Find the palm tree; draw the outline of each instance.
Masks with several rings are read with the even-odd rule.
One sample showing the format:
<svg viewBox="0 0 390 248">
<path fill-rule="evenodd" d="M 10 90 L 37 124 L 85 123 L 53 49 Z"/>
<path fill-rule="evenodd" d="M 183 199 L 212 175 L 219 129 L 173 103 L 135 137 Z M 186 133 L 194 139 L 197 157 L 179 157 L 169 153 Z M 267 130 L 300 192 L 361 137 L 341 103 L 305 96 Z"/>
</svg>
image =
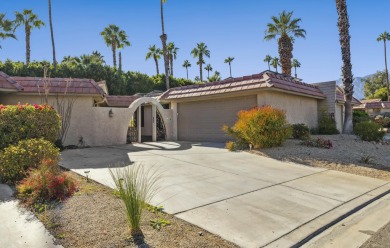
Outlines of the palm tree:
<svg viewBox="0 0 390 248">
<path fill-rule="evenodd" d="M 264 63 L 265 61 L 268 65 L 268 70 L 272 70 L 270 68 L 270 64 L 272 60 L 272 57 L 270 55 L 266 55 L 265 60 L 264 58 Z"/>
<path fill-rule="evenodd" d="M 191 67 L 191 63 L 187 60 L 185 60 L 182 66 L 186 68 L 187 79 L 188 81 L 188 67 Z"/>
<path fill-rule="evenodd" d="M 270 40 L 274 39 L 279 36 L 278 41 L 279 52 L 280 60 L 282 67 L 282 73 L 289 75 L 291 75 L 291 63 L 293 47 L 293 42 L 292 37 L 300 37 L 305 38 L 306 31 L 300 28 L 298 24 L 302 20 L 300 18 L 292 19 L 293 12 L 288 12 L 284 11 L 279 14 L 279 18 L 274 16 L 270 17 L 273 21 L 272 23 L 268 23 L 267 26 L 266 34 L 264 38 L 266 40 Z"/>
<path fill-rule="evenodd" d="M 209 80 L 209 82 L 214 82 L 221 81 L 220 73 L 217 71 L 215 71 L 213 76 L 212 76 L 208 78 Z"/>
<path fill-rule="evenodd" d="M 172 42 L 169 42 L 167 46 L 168 53 L 169 65 L 170 71 L 170 75 L 173 76 L 173 60 L 176 59 L 177 55 L 177 51 L 180 49 L 174 46 L 176 45 Z"/>
<path fill-rule="evenodd" d="M 164 61 L 165 75 L 166 83 L 166 87 L 167 91 L 170 87 L 169 80 L 169 61 L 167 47 L 167 43 L 166 45 L 167 39 L 167 34 L 165 34 L 164 17 L 163 4 L 165 4 L 167 0 L 160 0 L 160 8 L 161 20 L 162 30 L 162 34 L 160 37 L 160 38 L 162 42 L 162 50 Z"/>
<path fill-rule="evenodd" d="M 93 51 L 91 55 L 90 55 L 92 59 L 93 63 L 102 65 L 105 64 L 104 56 L 99 52 L 97 51 Z"/>
<path fill-rule="evenodd" d="M 350 48 L 349 20 L 348 16 L 346 0 L 336 0 L 336 5 L 338 16 L 338 23 L 339 37 L 341 49 L 343 65 L 342 66 L 342 73 L 343 87 L 345 98 L 345 111 L 344 120 L 343 133 L 348 134 L 353 134 L 352 111 L 352 106 L 351 104 L 353 96 L 353 80 L 351 59 Z"/>
<path fill-rule="evenodd" d="M 198 60 L 197 64 L 199 65 L 200 71 L 200 81 L 203 81 L 203 72 L 202 68 L 204 63 L 203 57 L 205 56 L 209 58 L 210 56 L 210 51 L 208 50 L 206 45 L 202 42 L 197 44 L 197 48 L 196 46 L 191 52 L 194 58 L 198 58 Z"/>
<path fill-rule="evenodd" d="M 233 63 L 234 57 L 229 57 L 225 59 L 224 63 L 228 63 L 229 64 L 230 72 L 230 77 L 232 77 L 231 66 L 232 61 Z"/>
<path fill-rule="evenodd" d="M 5 19 L 5 14 L 1 14 L 0 12 L 0 39 L 5 40 L 3 39 L 11 38 L 16 39 L 16 37 L 14 33 L 14 22 L 13 22 L 9 20 Z M 1 49 L 1 45 L 0 47 Z"/>
<path fill-rule="evenodd" d="M 44 22 L 39 19 L 37 15 L 32 12 L 32 10 L 26 9 L 21 13 L 19 12 L 15 12 L 16 18 L 16 23 L 17 27 L 21 25 L 24 25 L 26 38 L 25 36 L 26 44 L 26 64 L 28 65 L 30 61 L 30 53 L 31 55 L 30 44 L 31 30 L 35 28 L 41 29 L 40 28 L 40 27 L 45 25 Z"/>
<path fill-rule="evenodd" d="M 119 51 L 118 56 L 119 62 L 118 69 L 121 73 L 122 69 L 122 55 L 121 51 Z"/>
<path fill-rule="evenodd" d="M 276 69 L 276 73 L 278 73 L 278 67 L 280 64 L 279 59 L 278 57 L 274 57 L 273 59 L 272 57 L 271 65 L 274 66 L 272 67 Z"/>
<path fill-rule="evenodd" d="M 386 46 L 386 42 L 390 40 L 390 35 L 389 33 L 385 31 L 384 33 L 380 34 L 378 38 L 377 39 L 378 42 L 383 41 L 384 43 L 384 51 L 385 67 L 385 71 L 387 86 L 387 91 L 388 99 L 390 102 L 390 90 L 389 79 L 387 63 L 387 55 Z"/>
<path fill-rule="evenodd" d="M 213 70 L 212 66 L 209 64 L 208 63 L 204 69 L 208 72 L 208 79 L 209 77 L 209 72 Z"/>
<path fill-rule="evenodd" d="M 301 64 L 297 59 L 293 59 L 291 64 L 294 69 L 295 74 L 295 78 L 297 78 L 297 74 L 296 69 L 299 68 L 300 68 Z"/>
<path fill-rule="evenodd" d="M 120 29 L 118 26 L 111 24 L 105 28 L 100 34 L 103 38 L 107 46 L 111 46 L 111 48 L 113 55 L 113 65 L 115 69 L 116 67 L 116 50 L 122 48 L 126 46 L 130 46 L 131 45 L 129 41 L 128 42 L 128 37 L 125 31 Z"/>
<path fill-rule="evenodd" d="M 54 34 L 53 30 L 52 15 L 52 7 L 51 0 L 48 0 L 48 4 L 49 18 L 50 29 L 51 37 L 52 46 L 53 60 L 53 65 L 55 69 L 57 65 L 56 56 L 55 47 Z"/>
<path fill-rule="evenodd" d="M 161 57 L 161 49 L 156 47 L 156 45 L 153 45 L 148 48 L 149 50 L 147 54 L 146 55 L 146 60 L 153 58 L 155 62 L 156 67 L 157 75 L 159 75 L 159 68 L 158 61 Z"/>
</svg>

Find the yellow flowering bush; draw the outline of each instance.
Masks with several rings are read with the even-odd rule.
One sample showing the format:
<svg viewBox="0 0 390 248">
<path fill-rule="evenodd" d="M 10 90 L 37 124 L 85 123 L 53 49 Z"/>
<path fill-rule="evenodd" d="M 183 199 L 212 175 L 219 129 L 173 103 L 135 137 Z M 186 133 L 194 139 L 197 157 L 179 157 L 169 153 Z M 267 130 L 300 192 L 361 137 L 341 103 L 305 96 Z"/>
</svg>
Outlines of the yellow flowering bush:
<svg viewBox="0 0 390 248">
<path fill-rule="evenodd" d="M 19 141 L 17 145 L 11 145 L 6 148 L 0 152 L 0 181 L 10 183 L 14 183 L 24 178 L 27 174 L 29 169 L 38 168 L 41 162 L 45 160 L 50 160 L 58 163 L 60 156 L 59 149 L 54 146 L 54 144 L 49 141 L 42 139 L 29 139 L 25 140 Z"/>
<path fill-rule="evenodd" d="M 19 104 L 17 105 L 0 105 L 0 150 L 8 146 L 8 145 L 17 144 L 20 140 L 36 138 L 42 138 L 49 141 L 54 142 L 58 139 L 61 127 L 61 119 L 56 110 L 48 105 L 35 105 L 25 104 L 23 105 Z"/>
</svg>

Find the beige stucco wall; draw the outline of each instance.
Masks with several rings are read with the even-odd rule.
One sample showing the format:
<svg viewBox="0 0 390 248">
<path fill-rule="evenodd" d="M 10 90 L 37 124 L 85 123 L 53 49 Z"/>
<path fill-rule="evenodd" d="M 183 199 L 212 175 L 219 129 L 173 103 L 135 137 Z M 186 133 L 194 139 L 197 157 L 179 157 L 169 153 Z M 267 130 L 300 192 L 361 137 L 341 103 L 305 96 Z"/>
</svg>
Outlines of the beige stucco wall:
<svg viewBox="0 0 390 248">
<path fill-rule="evenodd" d="M 341 132 L 342 132 L 343 127 L 344 113 L 344 105 L 342 104 L 336 104 L 335 112 L 335 116 L 336 126 L 340 133 Z"/>
<path fill-rule="evenodd" d="M 312 98 L 283 93 L 277 92 L 268 91 L 264 91 L 257 94 L 257 102 L 258 106 L 269 105 L 286 111 L 286 116 L 289 123 L 292 124 L 302 123 L 307 124 L 310 128 L 314 128 L 318 126 L 318 121 L 317 100 Z"/>
<path fill-rule="evenodd" d="M 78 145 L 81 136 L 87 146 L 117 145 L 126 143 L 126 139 L 127 131 L 131 116 L 130 110 L 126 108 L 101 108 L 93 107 L 93 98 L 90 96 L 78 96 L 73 106 L 70 126 L 65 140 L 64 145 Z M 24 103 L 37 104 L 41 104 L 41 98 L 38 96 L 10 94 L 11 95 L 0 95 L 0 103 L 5 105 L 10 104 Z M 55 100 L 54 96 L 49 96 L 49 104 L 55 106 Z M 110 119 L 109 114 L 110 109 L 112 109 L 114 115 Z"/>
</svg>

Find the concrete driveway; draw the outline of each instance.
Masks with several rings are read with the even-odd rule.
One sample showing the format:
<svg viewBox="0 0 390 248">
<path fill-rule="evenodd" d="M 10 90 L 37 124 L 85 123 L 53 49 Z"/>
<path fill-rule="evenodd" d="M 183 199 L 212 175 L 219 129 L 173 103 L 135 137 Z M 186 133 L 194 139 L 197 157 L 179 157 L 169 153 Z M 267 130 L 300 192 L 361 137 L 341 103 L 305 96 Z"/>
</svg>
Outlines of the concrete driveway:
<svg viewBox="0 0 390 248">
<path fill-rule="evenodd" d="M 161 142 L 130 145 L 102 147 L 63 151 L 62 165 L 84 176 L 84 170 L 90 170 L 90 178 L 113 188 L 113 184 L 108 171 L 107 167 L 127 165 L 133 162 L 142 162 L 145 167 L 154 166 L 164 172 L 160 191 L 152 201 L 152 205 L 163 205 L 165 211 L 222 237 L 243 247 L 287 247 L 295 244 L 319 229 L 359 206 L 389 190 L 389 182 L 340 172 L 283 162 L 245 152 L 229 152 L 219 143 Z"/>
</svg>

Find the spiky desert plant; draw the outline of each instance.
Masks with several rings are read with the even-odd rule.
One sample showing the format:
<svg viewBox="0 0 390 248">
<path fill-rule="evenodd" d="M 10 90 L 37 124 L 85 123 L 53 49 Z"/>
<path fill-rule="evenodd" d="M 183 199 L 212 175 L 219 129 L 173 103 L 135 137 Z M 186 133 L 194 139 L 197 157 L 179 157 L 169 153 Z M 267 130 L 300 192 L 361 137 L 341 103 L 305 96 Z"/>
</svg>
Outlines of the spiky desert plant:
<svg viewBox="0 0 390 248">
<path fill-rule="evenodd" d="M 119 198 L 123 201 L 125 213 L 128 221 L 132 237 L 142 237 L 143 235 L 141 228 L 141 217 L 145 204 L 149 203 L 158 191 L 158 185 L 161 175 L 155 167 L 149 167 L 147 170 L 142 163 L 135 163 L 135 164 L 125 167 L 119 164 L 116 168 L 110 168 L 109 171 L 112 178 L 115 184 Z"/>
</svg>

